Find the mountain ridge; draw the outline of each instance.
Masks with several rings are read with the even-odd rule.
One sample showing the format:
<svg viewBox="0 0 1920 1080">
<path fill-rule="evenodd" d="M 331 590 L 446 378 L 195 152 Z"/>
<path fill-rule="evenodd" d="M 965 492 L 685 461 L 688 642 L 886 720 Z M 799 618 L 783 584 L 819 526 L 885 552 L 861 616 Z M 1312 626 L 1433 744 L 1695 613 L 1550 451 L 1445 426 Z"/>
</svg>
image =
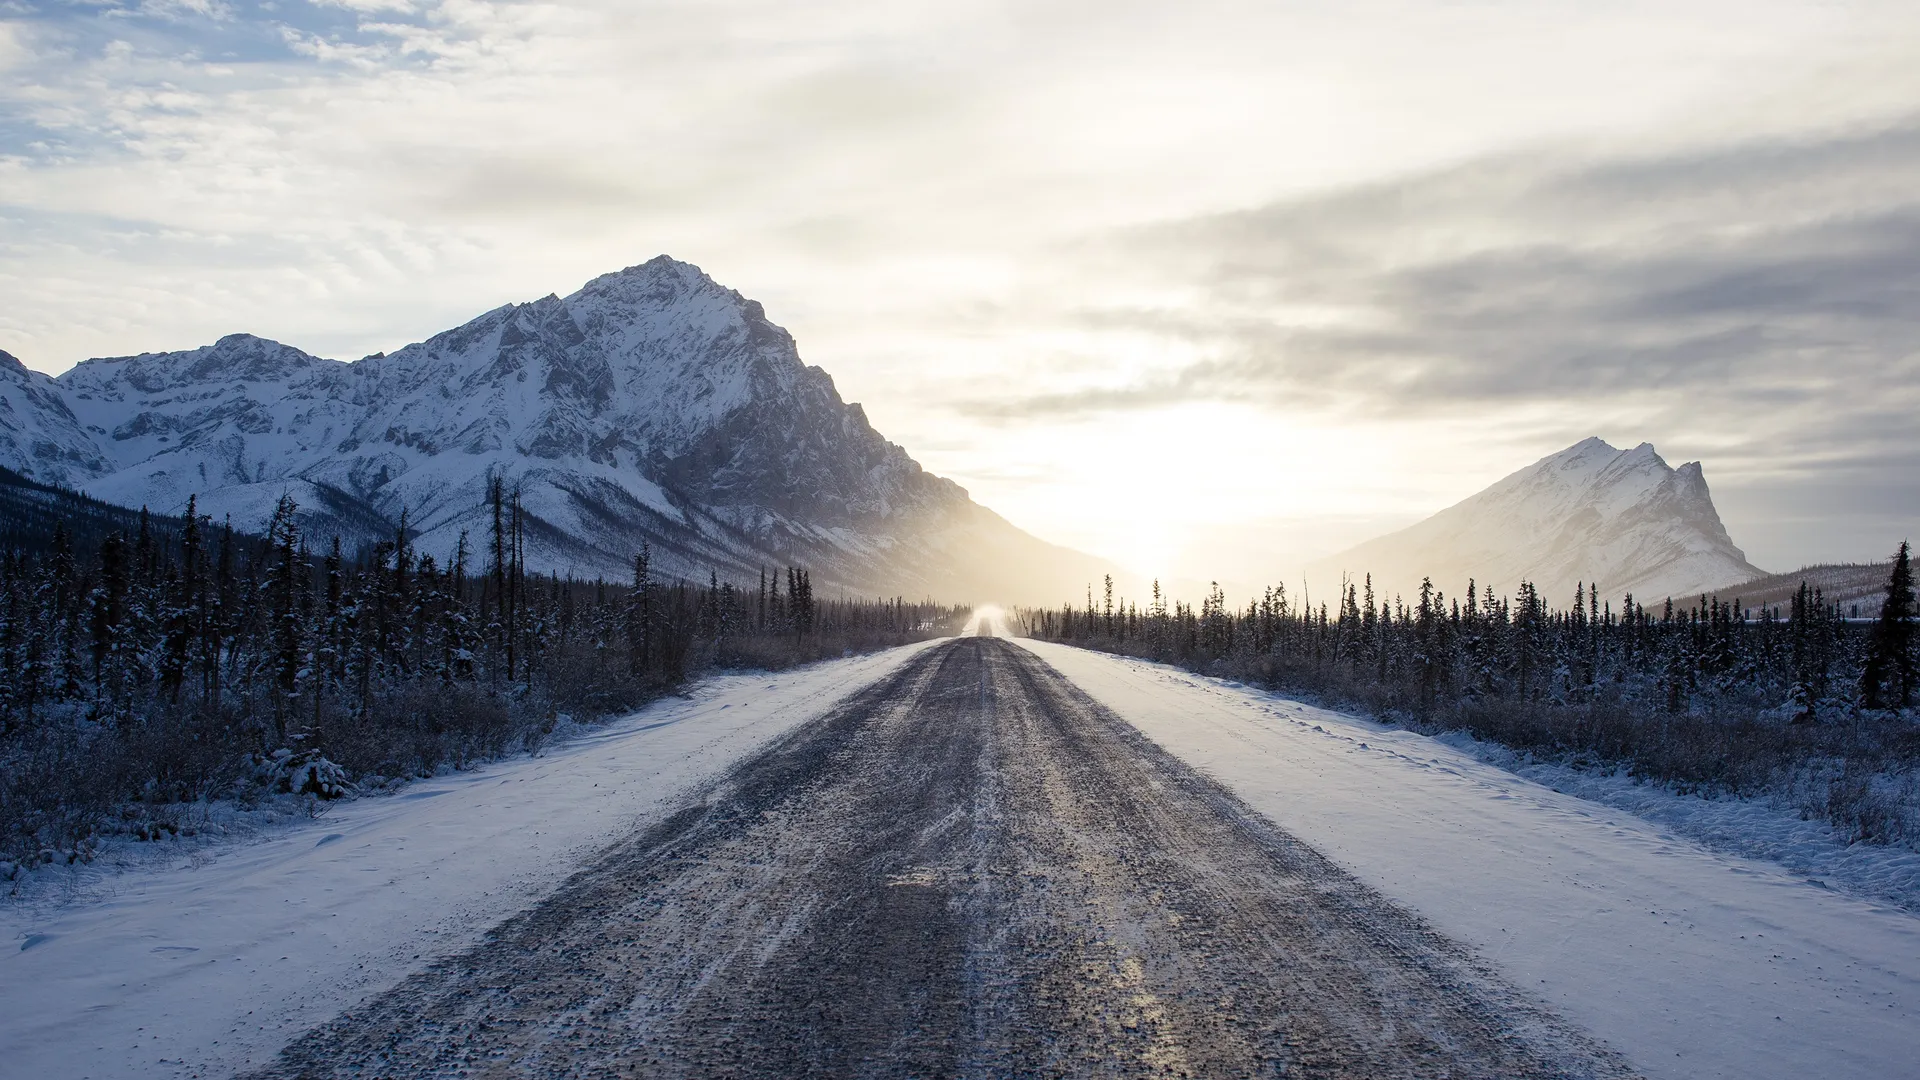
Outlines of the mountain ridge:
<svg viewBox="0 0 1920 1080">
<path fill-rule="evenodd" d="M 1528 579 L 1555 605 L 1568 603 L 1583 584 L 1610 598 L 1631 592 L 1643 602 L 1687 595 L 1763 575 L 1734 544 L 1715 510 L 1700 462 L 1688 462 L 1674 469 L 1646 441 L 1623 451 L 1594 436 L 1549 455 L 1417 523 L 1310 565 L 1309 573 L 1320 577 L 1374 575 L 1377 590 L 1413 593 L 1425 576 L 1452 593 L 1463 589 L 1471 578 L 1483 588 L 1510 591 Z"/>
<path fill-rule="evenodd" d="M 572 294 L 497 307 L 423 341 L 351 362 L 324 359 L 253 334 L 232 334 L 194 350 L 89 359 L 56 378 L 0 364 L 0 465 L 119 504 L 177 512 L 191 493 L 205 512 L 260 523 L 283 492 L 300 502 L 308 531 L 364 544 L 389 536 L 404 511 L 422 550 L 452 552 L 463 530 L 477 548 L 487 526 L 486 490 L 496 477 L 518 491 L 529 516 L 529 563 L 535 570 L 621 577 L 643 542 L 656 548 L 662 573 L 749 578 L 760 566 L 790 563 L 812 566 L 822 588 L 1016 600 L 1045 596 L 1105 569 L 1089 557 L 1036 540 L 974 502 L 960 485 L 930 473 L 871 426 L 859 404 L 843 402 L 826 371 L 803 362 L 791 334 L 768 319 L 763 307 L 688 264 L 663 256 L 592 279 Z"/>
</svg>

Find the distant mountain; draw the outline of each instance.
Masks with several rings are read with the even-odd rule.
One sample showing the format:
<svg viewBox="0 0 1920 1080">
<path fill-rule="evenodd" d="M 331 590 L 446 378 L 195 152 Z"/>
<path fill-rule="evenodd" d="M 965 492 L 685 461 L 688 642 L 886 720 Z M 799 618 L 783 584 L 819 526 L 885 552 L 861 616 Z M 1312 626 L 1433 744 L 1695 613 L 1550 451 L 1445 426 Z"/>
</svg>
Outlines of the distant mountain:
<svg viewBox="0 0 1920 1080">
<path fill-rule="evenodd" d="M 38 483 L 0 466 L 0 548 L 47 553 L 54 551 L 56 531 L 64 531 L 70 551 L 84 555 L 96 549 L 114 531 L 132 539 L 138 536 L 142 521 L 139 511 L 101 502 L 60 486 Z M 152 540 L 159 544 L 176 544 L 185 520 L 151 513 L 145 523 Z"/>
<path fill-rule="evenodd" d="M 1729 537 L 1711 500 L 1701 467 L 1696 461 L 1672 469 L 1647 442 L 1624 452 L 1592 437 L 1514 473 L 1486 489 L 1404 530 L 1365 543 L 1309 567 L 1309 582 L 1326 582 L 1373 573 L 1377 591 L 1413 595 L 1423 576 L 1457 597 L 1471 578 L 1506 595 L 1529 579 L 1555 607 L 1570 604 L 1580 583 L 1596 583 L 1603 597 L 1616 599 L 1629 592 L 1648 605 L 1671 596 L 1681 598 L 1761 575 Z"/>
<path fill-rule="evenodd" d="M 760 304 L 718 284 L 694 266 L 663 257 L 592 280 L 574 294 L 499 308 L 424 342 L 350 363 L 322 359 L 277 342 L 239 334 L 191 351 L 88 360 L 52 380 L 7 357 L 0 365 L 0 464 L 38 481 L 68 485 L 111 503 L 177 514 L 194 494 L 202 511 L 258 530 L 283 492 L 298 500 L 310 535 L 339 534 L 350 547 L 391 536 L 403 511 L 422 551 L 449 557 L 464 530 L 476 552 L 488 541 L 487 490 L 495 476 L 519 492 L 528 515 L 528 561 L 535 570 L 623 577 L 642 542 L 651 543 L 663 573 L 752 580 L 762 565 L 811 566 L 818 588 L 963 599 L 1051 600 L 1106 571 L 1087 556 L 1038 541 L 972 501 L 960 486 L 930 473 L 873 429 L 859 405 L 843 402 L 825 371 L 802 363 L 792 336 L 768 320 Z"/>
<path fill-rule="evenodd" d="M 69 484 L 103 474 L 112 466 L 68 406 L 63 389 L 54 379 L 29 369 L 10 353 L 0 350 L 0 464 L 20 474 L 54 484 Z"/>
<path fill-rule="evenodd" d="M 1792 597 L 1803 583 L 1818 591 L 1826 603 L 1839 605 L 1842 614 L 1853 617 L 1878 617 L 1894 563 L 1890 560 L 1880 563 L 1826 564 L 1809 566 L 1796 571 L 1728 582 L 1711 592 L 1730 602 L 1736 601 L 1756 618 L 1765 607 L 1779 608 L 1783 615 L 1790 610 Z"/>
</svg>

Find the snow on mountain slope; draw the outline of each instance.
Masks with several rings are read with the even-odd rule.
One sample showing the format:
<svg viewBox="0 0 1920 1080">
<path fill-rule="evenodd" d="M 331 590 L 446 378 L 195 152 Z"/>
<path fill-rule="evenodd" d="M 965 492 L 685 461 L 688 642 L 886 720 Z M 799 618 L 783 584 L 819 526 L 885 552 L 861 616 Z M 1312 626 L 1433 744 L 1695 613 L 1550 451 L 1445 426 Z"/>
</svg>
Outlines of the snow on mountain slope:
<svg viewBox="0 0 1920 1080">
<path fill-rule="evenodd" d="M 1838 604 L 1842 614 L 1851 617 L 1876 618 L 1880 613 L 1894 563 L 1890 559 L 1880 563 L 1811 565 L 1794 571 L 1726 582 L 1716 592 L 1722 596 L 1731 596 L 1756 617 L 1762 609 L 1771 607 L 1782 613 L 1790 611 L 1793 597 L 1803 583 L 1817 591 L 1823 603 Z"/>
<path fill-rule="evenodd" d="M 195 350 L 85 361 L 57 378 L 67 404 L 103 449 L 109 467 L 92 477 L 69 481 L 99 499 L 127 506 L 147 506 L 164 513 L 182 513 L 189 496 L 199 495 L 200 509 L 244 529 L 260 529 L 282 492 L 292 494 L 318 531 L 340 531 L 351 543 L 386 528 L 378 515 L 341 493 L 320 492 L 303 474 L 354 423 L 357 410 L 350 366 L 250 335 L 236 334 Z"/>
<path fill-rule="evenodd" d="M 178 513 L 192 494 L 203 511 L 257 529 L 283 492 L 300 502 L 310 535 L 340 534 L 349 547 L 391 536 L 403 512 L 421 550 L 450 558 L 465 531 L 473 550 L 483 548 L 492 523 L 486 495 L 494 477 L 519 492 L 528 515 L 528 558 L 535 570 L 623 576 L 643 541 L 652 545 L 666 574 L 752 577 L 761 565 L 807 564 L 821 585 L 858 591 L 1053 599 L 1061 586 L 1034 580 L 1031 568 L 968 556 L 979 544 L 1061 573 L 1068 587 L 1102 572 L 1090 559 L 1040 543 L 972 502 L 961 487 L 929 473 L 872 428 L 858 404 L 844 404 L 826 372 L 802 363 L 791 335 L 768 320 L 760 304 L 714 282 L 697 268 L 664 256 L 590 281 L 573 295 L 504 306 L 395 353 L 342 364 L 244 334 L 196 350 L 87 361 L 48 384 L 22 382 L 45 398 L 33 431 L 0 448 L 0 464 L 49 480 L 48 445 L 67 452 L 59 479 L 108 501 Z M 78 424 L 56 431 L 59 405 L 70 409 Z"/>
<path fill-rule="evenodd" d="M 1309 567 L 1309 581 L 1373 574 L 1377 591 L 1412 595 L 1424 575 L 1456 596 L 1471 579 L 1505 594 L 1530 579 L 1556 607 L 1571 603 L 1580 583 L 1597 583 L 1602 596 L 1616 598 L 1629 591 L 1646 604 L 1670 597 L 1683 598 L 1761 574 L 1731 541 L 1714 507 L 1699 462 L 1671 468 L 1647 442 L 1625 451 L 1592 437 L 1514 473 L 1481 492 L 1406 529 L 1365 543 Z"/>
<path fill-rule="evenodd" d="M 0 350 L 0 465 L 47 483 L 71 485 L 109 469 L 109 462 L 90 433 L 84 429 L 69 407 L 59 385 L 49 377 L 30 370 L 10 354 Z"/>
</svg>

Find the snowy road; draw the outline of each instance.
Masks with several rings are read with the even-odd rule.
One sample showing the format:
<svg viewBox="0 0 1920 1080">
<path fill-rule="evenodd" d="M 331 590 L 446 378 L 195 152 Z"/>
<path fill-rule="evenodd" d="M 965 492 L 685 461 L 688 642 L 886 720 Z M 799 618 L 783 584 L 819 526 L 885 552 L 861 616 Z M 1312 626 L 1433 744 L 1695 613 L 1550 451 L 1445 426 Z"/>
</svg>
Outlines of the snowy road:
<svg viewBox="0 0 1920 1080">
<path fill-rule="evenodd" d="M 727 675 L 536 757 L 420 782 L 391 797 L 358 800 L 261 842 L 201 849 L 188 864 L 105 875 L 74 903 L 0 909 L 0 1025 L 0 1075 L 46 1077 L 296 1075 L 474 1075 L 1101 1074 L 1185 1069 L 1198 1075 L 1336 1075 L 1607 1075 L 1624 1065 L 1655 1080 L 1920 1077 L 1920 918 L 1821 889 L 1768 864 L 1715 855 L 1620 812 L 1550 791 L 1420 736 L 1153 664 L 1035 642 L 961 639 L 816 665 L 783 675 Z"/>
<path fill-rule="evenodd" d="M 82 882 L 83 893 L 64 904 L 41 902 L 0 908 L 0 971 L 0 1077 L 38 1080 L 225 1077 L 269 1061 L 291 1038 L 399 982 L 413 969 L 470 947 L 492 927 L 548 895 L 609 846 L 668 816 L 684 796 L 767 741 L 826 712 L 851 692 L 890 673 L 938 641 L 786 671 L 719 676 L 542 753 L 413 783 L 394 795 L 356 800 L 256 841 L 189 849 L 160 866 L 139 865 Z"/>
<path fill-rule="evenodd" d="M 1254 809 L 1498 967 L 1510 979 L 1627 1055 L 1635 1067 L 1656 1080 L 1920 1080 L 1920 919 L 1903 910 L 1836 893 L 1769 863 L 1714 853 L 1621 811 L 1544 788 L 1428 737 L 1162 665 L 1026 639 L 1016 639 L 1156 743 L 1227 787 Z"/>
<path fill-rule="evenodd" d="M 926 652 L 835 710 L 740 764 L 678 814 L 619 848 L 485 941 L 297 1041 L 264 1076 L 1089 1076 L 1492 1077 L 1629 1075 L 1618 1059 L 1511 988 L 1465 953 L 1134 731 L 1025 650 L 998 638 L 966 637 Z"/>
</svg>

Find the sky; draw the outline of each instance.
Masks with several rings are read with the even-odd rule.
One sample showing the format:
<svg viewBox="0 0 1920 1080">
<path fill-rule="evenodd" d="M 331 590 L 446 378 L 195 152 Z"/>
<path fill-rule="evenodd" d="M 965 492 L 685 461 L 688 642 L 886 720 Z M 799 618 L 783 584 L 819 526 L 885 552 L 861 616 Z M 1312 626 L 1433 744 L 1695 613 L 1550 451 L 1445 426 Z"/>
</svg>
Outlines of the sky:
<svg viewBox="0 0 1920 1080">
<path fill-rule="evenodd" d="M 1448 2 L 772 2 L 487 3 L 476 0 L 0 0 L 0 348 L 51 374 L 90 356 L 192 347 L 243 330 L 345 360 L 419 340 L 505 302 L 526 301 L 666 252 L 759 301 L 886 435 L 1025 529 L 1155 575 L 1256 583 L 1449 505 L 1538 458 L 1595 434 L 1623 448 L 1651 440 L 1671 464 L 1700 459 L 1732 538 L 1764 569 L 1886 557 L 1920 519 L 1920 19 L 1902 2 Z"/>
</svg>

